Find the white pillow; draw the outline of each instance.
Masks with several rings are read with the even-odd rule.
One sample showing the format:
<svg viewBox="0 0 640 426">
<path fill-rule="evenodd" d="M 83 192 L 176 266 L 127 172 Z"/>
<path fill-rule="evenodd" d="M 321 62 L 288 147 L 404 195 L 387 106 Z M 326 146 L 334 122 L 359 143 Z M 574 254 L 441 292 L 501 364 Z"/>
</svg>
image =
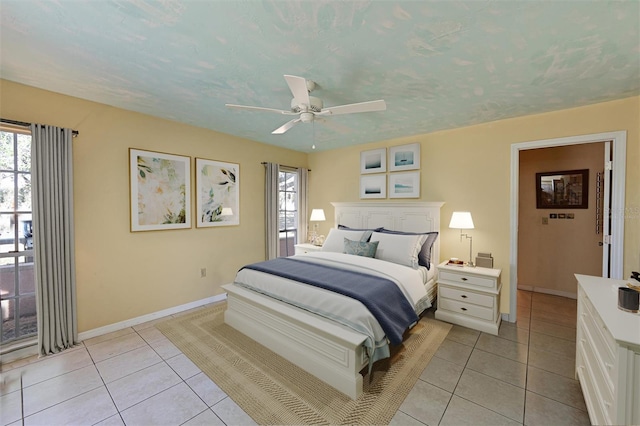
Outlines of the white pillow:
<svg viewBox="0 0 640 426">
<path fill-rule="evenodd" d="M 322 247 L 322 251 L 344 253 L 344 238 L 355 241 L 361 241 L 366 232 L 368 238 L 371 231 L 362 231 L 346 230 L 331 228 L 327 237 Z"/>
<path fill-rule="evenodd" d="M 418 255 L 422 247 L 428 236 L 424 234 L 414 235 L 402 235 L 373 232 L 370 241 L 379 241 L 378 247 L 376 251 L 375 258 L 411 267 L 417 269 L 419 265 Z"/>
</svg>

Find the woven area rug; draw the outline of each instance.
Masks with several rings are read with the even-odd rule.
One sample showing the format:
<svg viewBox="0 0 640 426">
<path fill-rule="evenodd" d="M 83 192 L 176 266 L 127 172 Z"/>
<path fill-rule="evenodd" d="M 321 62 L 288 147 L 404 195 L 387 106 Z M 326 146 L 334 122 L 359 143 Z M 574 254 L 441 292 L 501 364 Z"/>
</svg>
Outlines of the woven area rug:
<svg viewBox="0 0 640 426">
<path fill-rule="evenodd" d="M 369 381 L 368 375 L 364 377 L 364 392 L 357 400 L 353 400 L 227 325 L 223 321 L 223 313 L 226 308 L 226 302 L 157 324 L 157 328 L 165 335 L 249 415 L 260 425 L 339 424 L 388 424 L 450 330 L 451 325 L 429 318 L 422 318 L 407 335 L 403 344 L 395 348 L 390 359 L 379 361 L 373 366 L 373 381 Z"/>
</svg>

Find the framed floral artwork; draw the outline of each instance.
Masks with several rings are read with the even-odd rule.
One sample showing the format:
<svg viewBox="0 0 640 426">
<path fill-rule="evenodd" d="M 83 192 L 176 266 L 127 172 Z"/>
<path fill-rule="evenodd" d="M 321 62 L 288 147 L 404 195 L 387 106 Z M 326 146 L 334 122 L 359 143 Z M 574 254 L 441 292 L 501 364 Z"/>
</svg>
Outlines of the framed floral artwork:
<svg viewBox="0 0 640 426">
<path fill-rule="evenodd" d="M 158 230 L 186 229 L 191 227 L 191 157 L 129 148 L 130 172 L 130 220 L 132 232 Z"/>
<path fill-rule="evenodd" d="M 239 177 L 239 164 L 196 158 L 196 227 L 209 227 L 239 225 L 239 190 L 240 186 Z"/>
</svg>

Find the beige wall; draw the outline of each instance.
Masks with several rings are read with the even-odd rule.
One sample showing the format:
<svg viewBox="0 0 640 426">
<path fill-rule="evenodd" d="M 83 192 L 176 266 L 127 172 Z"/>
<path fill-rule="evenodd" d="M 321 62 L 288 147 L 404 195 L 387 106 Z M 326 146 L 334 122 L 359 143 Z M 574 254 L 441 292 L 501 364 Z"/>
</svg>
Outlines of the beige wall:
<svg viewBox="0 0 640 426">
<path fill-rule="evenodd" d="M 572 274 L 602 275 L 602 258 L 603 248 L 598 243 L 602 241 L 602 233 L 596 233 L 596 189 L 597 173 L 604 170 L 604 143 L 592 143 L 559 147 L 525 150 L 520 152 L 518 255 L 518 288 L 533 289 L 553 292 L 564 295 L 577 295 L 577 283 Z M 589 169 L 588 193 L 588 209 L 538 209 L 536 205 L 536 173 L 571 170 Z M 563 214 L 574 214 L 574 219 L 550 219 L 550 213 Z M 543 217 L 548 222 L 543 224 Z"/>
<path fill-rule="evenodd" d="M 83 332 L 222 293 L 221 285 L 232 281 L 237 269 L 244 264 L 264 259 L 264 168 L 261 161 L 270 161 L 295 166 L 307 166 L 307 155 L 203 129 L 156 118 L 0 80 L 1 116 L 8 119 L 69 127 L 79 131 L 79 136 L 74 139 L 75 217 L 79 332 Z M 228 227 L 131 233 L 129 221 L 129 186 L 128 151 L 130 147 L 190 156 L 203 158 L 240 163 L 240 226 Z M 207 267 L 207 278 L 200 278 L 200 270 Z"/>
<path fill-rule="evenodd" d="M 468 256 L 468 241 L 460 242 L 459 233 L 446 227 L 453 210 L 472 210 L 476 229 L 472 230 L 474 251 L 491 251 L 495 259 L 495 266 L 503 270 L 502 312 L 509 310 L 509 225 L 510 145 L 519 142 L 619 130 L 628 131 L 626 193 L 624 274 L 640 269 L 640 118 L 639 97 L 552 113 L 532 116 L 307 155 L 222 134 L 0 80 L 0 114 L 3 118 L 75 128 L 81 133 L 74 141 L 75 197 L 79 332 L 86 331 L 221 293 L 220 285 L 230 281 L 241 264 L 263 259 L 264 252 L 263 185 L 263 160 L 295 166 L 307 166 L 313 170 L 310 176 L 310 208 L 323 208 L 330 219 L 333 215 L 332 201 L 355 201 L 359 199 L 359 156 L 361 150 L 421 142 L 421 200 L 444 201 L 441 258 Z M 241 163 L 241 225 L 236 227 L 129 233 L 129 213 L 128 147 Z M 326 234 L 331 224 L 331 220 L 320 224 L 320 232 Z M 202 280 L 198 275 L 202 267 L 208 268 L 208 276 Z"/>
<path fill-rule="evenodd" d="M 456 210 L 472 211 L 475 227 L 472 231 L 474 252 L 483 251 L 491 252 L 495 260 L 494 267 L 502 269 L 501 312 L 509 312 L 510 282 L 510 179 L 511 145 L 522 142 L 622 130 L 627 132 L 626 197 L 624 244 L 624 275 L 628 277 L 631 270 L 640 270 L 640 120 L 640 96 L 627 99 L 549 113 L 499 121 L 480 125 L 385 141 L 342 149 L 309 154 L 309 166 L 313 171 L 310 187 L 310 208 L 323 208 L 329 217 L 333 217 L 332 201 L 357 201 L 359 197 L 359 157 L 362 150 L 421 142 L 421 201 L 445 201 L 442 211 L 441 260 L 451 257 L 467 258 L 468 254 L 468 241 L 460 242 L 459 231 L 447 228 L 451 213 Z M 325 235 L 332 221 L 327 221 L 319 228 Z"/>
</svg>

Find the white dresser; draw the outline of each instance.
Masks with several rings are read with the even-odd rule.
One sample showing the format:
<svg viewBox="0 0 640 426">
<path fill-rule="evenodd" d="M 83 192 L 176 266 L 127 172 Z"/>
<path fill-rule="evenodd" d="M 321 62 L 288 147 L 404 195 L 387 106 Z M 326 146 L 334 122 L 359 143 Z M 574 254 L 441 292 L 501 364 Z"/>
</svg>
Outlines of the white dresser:
<svg viewBox="0 0 640 426">
<path fill-rule="evenodd" d="M 502 270 L 490 268 L 461 266 L 450 266 L 445 262 L 438 266 L 438 286 L 437 309 L 435 315 L 437 319 L 471 328 L 492 334 L 497 335 L 501 319 L 499 307 L 499 298 L 501 287 L 500 276 Z"/>
<path fill-rule="evenodd" d="M 581 385 L 590 418 L 591 424 L 640 425 L 640 315 L 623 311 L 617 308 L 618 294 L 618 287 L 625 286 L 630 281 L 624 280 L 616 280 L 576 274 L 578 282 L 578 298 L 576 352 L 576 375 Z"/>
</svg>

